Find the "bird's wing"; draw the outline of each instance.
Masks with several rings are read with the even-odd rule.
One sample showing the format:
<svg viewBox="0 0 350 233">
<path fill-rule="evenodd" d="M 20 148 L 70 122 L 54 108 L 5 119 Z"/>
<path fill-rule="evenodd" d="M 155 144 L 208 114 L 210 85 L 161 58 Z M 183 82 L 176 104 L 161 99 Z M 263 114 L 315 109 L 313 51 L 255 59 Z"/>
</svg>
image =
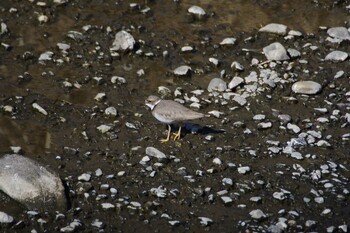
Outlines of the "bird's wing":
<svg viewBox="0 0 350 233">
<path fill-rule="evenodd" d="M 165 118 L 170 118 L 175 121 L 181 121 L 192 120 L 204 117 L 204 114 L 193 111 L 190 109 L 174 101 L 168 100 L 163 100 L 156 106 L 157 108 L 157 114 L 158 114 Z"/>
</svg>

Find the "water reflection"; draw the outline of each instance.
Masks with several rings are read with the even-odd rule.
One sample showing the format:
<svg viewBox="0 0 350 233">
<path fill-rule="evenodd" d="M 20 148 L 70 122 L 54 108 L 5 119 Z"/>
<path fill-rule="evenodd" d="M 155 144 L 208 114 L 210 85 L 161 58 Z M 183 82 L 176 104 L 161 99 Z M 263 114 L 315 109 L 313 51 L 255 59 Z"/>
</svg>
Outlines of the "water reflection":
<svg viewBox="0 0 350 233">
<path fill-rule="evenodd" d="M 37 154 L 42 154 L 51 147 L 51 134 L 43 127 L 39 125 L 34 124 L 31 122 L 18 120 L 7 117 L 0 117 L 0 153 L 10 153 L 11 151 L 10 146 L 18 146 L 22 148 L 26 153 Z"/>
</svg>

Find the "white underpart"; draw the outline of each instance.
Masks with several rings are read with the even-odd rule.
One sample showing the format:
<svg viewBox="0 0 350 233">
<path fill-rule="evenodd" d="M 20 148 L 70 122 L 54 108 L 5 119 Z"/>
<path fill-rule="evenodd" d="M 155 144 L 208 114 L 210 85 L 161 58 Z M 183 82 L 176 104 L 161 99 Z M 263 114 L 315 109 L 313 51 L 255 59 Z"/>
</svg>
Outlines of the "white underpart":
<svg viewBox="0 0 350 233">
<path fill-rule="evenodd" d="M 151 110 L 155 109 L 153 108 L 162 100 L 159 100 L 153 104 L 149 103 L 146 103 L 146 104 Z"/>
</svg>

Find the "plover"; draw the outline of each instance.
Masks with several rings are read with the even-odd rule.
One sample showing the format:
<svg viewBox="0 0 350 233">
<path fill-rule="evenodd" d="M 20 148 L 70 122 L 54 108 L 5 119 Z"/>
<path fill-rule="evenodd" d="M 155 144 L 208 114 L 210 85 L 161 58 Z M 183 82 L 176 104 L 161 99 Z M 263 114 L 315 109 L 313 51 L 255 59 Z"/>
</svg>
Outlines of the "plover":
<svg viewBox="0 0 350 233">
<path fill-rule="evenodd" d="M 168 131 L 167 138 L 159 140 L 163 143 L 169 141 L 170 137 L 171 128 L 170 124 L 177 123 L 177 124 L 205 117 L 206 115 L 192 110 L 184 106 L 179 103 L 172 100 L 163 100 L 156 96 L 151 95 L 145 100 L 145 104 L 152 110 L 152 115 L 159 121 L 168 125 Z M 174 140 L 179 140 L 181 133 L 181 125 L 179 125 L 179 129 L 177 133 L 174 133 Z"/>
</svg>

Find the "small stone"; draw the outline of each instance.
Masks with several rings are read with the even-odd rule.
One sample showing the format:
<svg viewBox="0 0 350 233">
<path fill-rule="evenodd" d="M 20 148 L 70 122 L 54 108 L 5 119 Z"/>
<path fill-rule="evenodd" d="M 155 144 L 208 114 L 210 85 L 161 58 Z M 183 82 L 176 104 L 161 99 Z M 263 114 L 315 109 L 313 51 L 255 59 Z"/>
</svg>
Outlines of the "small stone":
<svg viewBox="0 0 350 233">
<path fill-rule="evenodd" d="M 316 94 L 321 91 L 322 87 L 319 83 L 312 81 L 298 81 L 292 85 L 292 91 L 295 93 L 306 94 L 313 95 L 311 94 Z"/>
<path fill-rule="evenodd" d="M 113 128 L 111 126 L 105 125 L 101 125 L 97 127 L 97 131 L 98 130 L 103 134 L 111 130 Z"/>
<path fill-rule="evenodd" d="M 249 213 L 251 217 L 251 218 L 259 220 L 262 219 L 266 218 L 266 216 L 262 210 L 258 209 L 254 210 L 253 210 Z"/>
<path fill-rule="evenodd" d="M 245 174 L 249 172 L 251 171 L 249 170 L 251 170 L 249 166 L 241 166 L 243 167 L 238 167 L 237 170 L 240 174 Z"/>
<path fill-rule="evenodd" d="M 289 55 L 288 57 L 287 52 L 283 45 L 278 42 L 275 42 L 263 48 L 263 51 L 266 57 L 269 61 L 278 61 L 289 60 Z"/>
<path fill-rule="evenodd" d="M 225 81 L 220 78 L 213 78 L 210 82 L 207 89 L 209 92 L 218 91 L 222 92 L 226 90 L 227 89 L 227 85 Z"/>
<path fill-rule="evenodd" d="M 334 28 L 330 28 L 327 30 L 327 34 L 332 37 L 336 39 L 345 40 L 350 40 L 350 34 L 347 28 L 343 27 L 332 27 Z"/>
<path fill-rule="evenodd" d="M 290 30 L 288 33 L 288 35 L 295 36 L 302 36 L 302 33 L 299 31 L 294 30 Z"/>
<path fill-rule="evenodd" d="M 124 77 L 116 76 L 112 76 L 111 79 L 111 83 L 116 84 L 116 83 L 119 84 L 126 84 L 127 82 L 125 78 Z"/>
<path fill-rule="evenodd" d="M 91 226 L 99 229 L 103 229 L 105 226 L 105 224 L 101 221 L 98 220 L 100 219 L 95 219 L 91 224 Z"/>
<path fill-rule="evenodd" d="M 46 116 L 47 115 L 48 115 L 47 111 L 38 104 L 37 103 L 33 103 L 32 106 L 32 107 L 41 113 Z"/>
<path fill-rule="evenodd" d="M 348 57 L 348 53 L 341 51 L 332 51 L 332 52 L 328 54 L 325 58 L 326 61 L 340 62 L 345 61 Z"/>
<path fill-rule="evenodd" d="M 80 175 L 78 178 L 79 181 L 83 181 L 87 182 L 91 180 L 91 175 L 87 173 L 83 173 L 85 174 Z"/>
<path fill-rule="evenodd" d="M 0 27 L 0 35 L 4 35 L 5 34 L 9 31 L 7 25 L 3 22 L 1 22 Z"/>
<path fill-rule="evenodd" d="M 259 129 L 264 129 L 271 128 L 272 127 L 272 123 L 270 122 L 262 122 L 257 125 Z"/>
<path fill-rule="evenodd" d="M 286 35 L 287 33 L 287 26 L 281 24 L 271 23 L 265 26 L 260 29 L 259 28 L 259 32 L 265 32 L 277 34 L 282 35 Z"/>
<path fill-rule="evenodd" d="M 252 197 L 251 196 L 250 201 L 257 203 L 261 202 L 262 198 L 259 196 L 255 196 L 257 197 Z"/>
<path fill-rule="evenodd" d="M 241 95 L 235 95 L 233 99 L 234 101 L 238 103 L 238 104 L 242 106 L 246 104 L 247 102 L 246 98 Z"/>
<path fill-rule="evenodd" d="M 48 16 L 41 14 L 40 14 L 37 19 L 39 19 L 37 20 L 41 23 L 45 23 L 49 21 L 49 20 Z"/>
<path fill-rule="evenodd" d="M 105 109 L 105 114 L 108 116 L 117 116 L 117 112 L 116 108 L 112 107 L 109 107 Z"/>
<path fill-rule="evenodd" d="M 244 66 L 239 63 L 236 61 L 235 61 L 231 63 L 231 68 L 237 71 L 244 71 Z"/>
<path fill-rule="evenodd" d="M 6 105 L 2 107 L 5 112 L 7 112 L 12 113 L 14 111 L 14 107 L 9 105 Z"/>
<path fill-rule="evenodd" d="M 223 178 L 222 183 L 224 184 L 222 185 L 227 185 L 232 186 L 233 184 L 233 180 L 230 178 Z"/>
<path fill-rule="evenodd" d="M 40 53 L 39 60 L 38 58 L 39 63 L 44 64 L 44 61 L 48 61 L 52 60 L 52 55 L 53 57 L 54 53 L 50 51 L 47 51 L 45 52 L 41 54 Z"/>
<path fill-rule="evenodd" d="M 348 232 L 348 226 L 344 224 L 345 225 L 341 225 L 337 227 L 342 230 L 344 232 Z"/>
<path fill-rule="evenodd" d="M 330 147 L 331 146 L 330 143 L 324 140 L 320 140 L 315 144 L 319 147 Z"/>
<path fill-rule="evenodd" d="M 216 118 L 220 118 L 220 116 L 224 114 L 224 112 L 216 111 L 218 110 L 214 110 L 207 113 L 209 113 L 210 114 L 216 117 Z"/>
<path fill-rule="evenodd" d="M 324 198 L 322 197 L 316 197 L 315 196 L 314 201 L 319 204 L 323 204 L 324 202 Z"/>
<path fill-rule="evenodd" d="M 67 33 L 67 37 L 72 39 L 76 41 L 80 41 L 84 39 L 84 35 L 80 32 L 76 31 L 70 31 Z"/>
<path fill-rule="evenodd" d="M 301 56 L 301 53 L 297 50 L 289 48 L 288 50 L 287 48 L 287 51 L 291 58 L 297 58 Z"/>
<path fill-rule="evenodd" d="M 129 50 L 133 50 L 135 43 L 136 43 L 135 40 L 131 34 L 123 30 L 116 33 L 115 38 L 112 45 L 112 48 L 109 49 L 112 51 Z"/>
<path fill-rule="evenodd" d="M 223 39 L 220 43 L 220 45 L 234 45 L 236 41 L 236 38 L 230 37 L 228 38 Z"/>
<path fill-rule="evenodd" d="M 302 154 L 299 152 L 293 152 L 290 154 L 292 158 L 294 158 L 298 160 L 302 160 L 303 158 Z"/>
<path fill-rule="evenodd" d="M 200 219 L 200 224 L 203 226 L 209 226 L 212 222 L 213 224 L 213 220 L 209 218 L 205 217 L 198 217 L 199 221 Z"/>
<path fill-rule="evenodd" d="M 305 226 L 309 228 L 315 226 L 316 225 L 316 221 L 312 220 L 308 220 L 305 222 Z"/>
<path fill-rule="evenodd" d="M 180 221 L 176 220 L 172 220 L 174 221 L 168 221 L 168 223 L 172 226 L 176 226 L 180 224 Z"/>
<path fill-rule="evenodd" d="M 337 79 L 342 77 L 345 73 L 342 69 L 341 71 L 339 71 L 335 74 L 334 79 Z"/>
<path fill-rule="evenodd" d="M 228 85 L 229 90 L 230 89 L 234 89 L 235 88 L 244 82 L 244 79 L 240 77 L 235 76 L 230 82 Z"/>
<path fill-rule="evenodd" d="M 278 114 L 278 119 L 283 123 L 287 123 L 291 121 L 291 116 L 287 114 L 280 114 L 279 116 Z"/>
<path fill-rule="evenodd" d="M 191 46 L 184 46 L 181 48 L 181 52 L 190 52 L 194 50 L 195 49 Z"/>
<path fill-rule="evenodd" d="M 95 176 L 99 177 L 102 176 L 103 173 L 101 169 L 99 167 L 95 172 Z"/>
<path fill-rule="evenodd" d="M 173 71 L 175 75 L 182 76 L 184 76 L 189 75 L 192 70 L 192 68 L 191 67 L 186 65 L 183 65 L 178 67 Z"/>
<path fill-rule="evenodd" d="M 194 5 L 192 6 L 188 9 L 189 14 L 190 13 L 201 17 L 206 15 L 206 13 L 201 7 Z"/>
<path fill-rule="evenodd" d="M 115 209 L 115 205 L 110 203 L 102 203 L 101 205 L 103 209 L 107 210 L 111 210 Z"/>
<path fill-rule="evenodd" d="M 214 164 L 217 165 L 222 165 L 222 161 L 218 158 L 214 158 L 213 161 Z"/>
<path fill-rule="evenodd" d="M 220 197 L 224 204 L 227 205 L 232 203 L 233 202 L 232 198 L 231 198 L 227 196 L 222 196 Z"/>
<path fill-rule="evenodd" d="M 287 128 L 291 130 L 295 133 L 297 134 L 298 133 L 301 131 L 300 127 L 298 127 L 298 126 L 294 124 L 288 123 L 287 126 Z"/>
<path fill-rule="evenodd" d="M 63 51 L 61 52 L 67 52 L 67 50 L 69 50 L 71 46 L 65 43 L 57 43 L 57 47 L 61 50 Z"/>
<path fill-rule="evenodd" d="M 265 119 L 266 117 L 266 116 L 262 114 L 258 114 L 253 116 L 253 120 L 260 121 Z"/>
<path fill-rule="evenodd" d="M 211 57 L 209 58 L 209 62 L 211 62 L 214 66 L 218 66 L 219 64 L 219 60 L 215 58 Z"/>
<path fill-rule="evenodd" d="M 105 99 L 106 98 L 106 94 L 104 93 L 99 93 L 93 98 L 97 101 L 101 101 Z"/>
<path fill-rule="evenodd" d="M 145 151 L 146 155 L 157 158 L 159 160 L 163 160 L 167 158 L 167 157 L 164 153 L 153 147 L 147 147 Z"/>
<path fill-rule="evenodd" d="M 6 225 L 10 224 L 14 222 L 14 218 L 6 213 L 1 211 L 0 212 L 0 225 Z"/>
</svg>

